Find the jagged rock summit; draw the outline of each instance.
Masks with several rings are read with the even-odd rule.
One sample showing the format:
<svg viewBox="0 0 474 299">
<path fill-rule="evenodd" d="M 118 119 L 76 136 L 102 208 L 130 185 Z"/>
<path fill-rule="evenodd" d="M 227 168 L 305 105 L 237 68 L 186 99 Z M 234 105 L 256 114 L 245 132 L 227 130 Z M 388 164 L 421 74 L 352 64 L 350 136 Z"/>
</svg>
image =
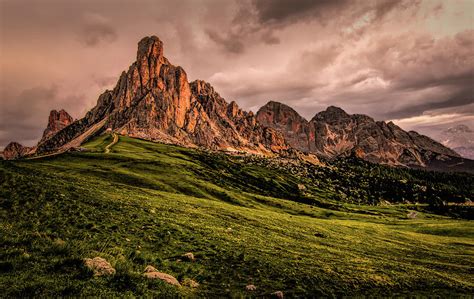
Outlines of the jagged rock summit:
<svg viewBox="0 0 474 299">
<path fill-rule="evenodd" d="M 52 110 L 49 115 L 47 127 L 44 131 L 42 138 L 39 143 L 49 138 L 54 135 L 61 130 L 69 125 L 73 122 L 73 118 L 63 109 L 62 108 L 59 112 L 56 110 Z"/>
<path fill-rule="evenodd" d="M 31 152 L 32 148 L 28 147 L 26 147 L 17 142 L 11 142 L 4 148 L 3 153 L 3 158 L 7 160 L 11 160 L 20 158 L 21 157 L 26 155 Z"/>
<path fill-rule="evenodd" d="M 107 129 L 129 136 L 187 146 L 200 146 L 212 149 L 223 149 L 254 152 L 270 152 L 288 148 L 282 135 L 273 129 L 260 125 L 252 113 L 241 110 L 234 101 L 229 104 L 214 90 L 210 84 L 203 81 L 188 82 L 186 73 L 181 67 L 172 65 L 163 55 L 163 43 L 155 36 L 143 38 L 138 44 L 137 58 L 127 71 L 122 73 L 114 89 L 105 91 L 99 98 L 96 106 L 81 119 L 74 122 L 38 146 L 37 152 L 42 153 L 77 146 L 91 136 Z"/>
<path fill-rule="evenodd" d="M 300 116 L 295 110 L 281 103 L 270 101 L 257 112 L 257 120 L 264 125 L 282 132 L 290 146 L 307 153 L 313 153 L 324 157 L 331 158 L 353 154 L 371 162 L 404 166 L 425 166 L 434 159 L 444 159 L 445 156 L 458 158 L 459 156 L 456 152 L 429 138 L 412 131 L 406 132 L 391 122 L 376 121 L 369 116 L 357 114 L 351 115 L 340 108 L 331 106 L 324 111 L 318 113 L 309 121 Z"/>
</svg>

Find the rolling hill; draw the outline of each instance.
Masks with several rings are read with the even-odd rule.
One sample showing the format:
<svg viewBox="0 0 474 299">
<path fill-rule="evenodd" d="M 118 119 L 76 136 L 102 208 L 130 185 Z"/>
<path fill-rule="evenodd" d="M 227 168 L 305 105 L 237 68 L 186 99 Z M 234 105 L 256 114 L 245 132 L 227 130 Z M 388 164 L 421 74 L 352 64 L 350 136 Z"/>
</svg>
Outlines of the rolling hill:
<svg viewBox="0 0 474 299">
<path fill-rule="evenodd" d="M 81 150 L 40 158 L 0 162 L 1 247 L 0 254 L 0 291 L 5 297 L 116 296 L 146 296 L 165 297 L 268 296 L 280 290 L 287 297 L 310 296 L 343 296 L 370 295 L 374 296 L 419 295 L 455 296 L 473 294 L 474 229 L 469 201 L 474 195 L 473 175 L 440 173 L 389 167 L 369 163 L 353 156 L 335 161 L 311 161 L 290 152 L 287 158 L 235 155 L 151 142 L 113 134 L 100 135 L 81 146 Z M 96 277 L 84 266 L 84 258 L 105 258 L 116 271 L 115 275 Z M 149 265 L 176 278 L 184 286 L 178 287 L 144 277 L 143 272 Z M 189 252 L 194 254 L 194 261 L 185 260 L 182 255 Z M 199 283 L 198 287 L 185 286 L 189 280 Z M 254 285 L 256 290 L 246 290 L 247 285 Z"/>
</svg>

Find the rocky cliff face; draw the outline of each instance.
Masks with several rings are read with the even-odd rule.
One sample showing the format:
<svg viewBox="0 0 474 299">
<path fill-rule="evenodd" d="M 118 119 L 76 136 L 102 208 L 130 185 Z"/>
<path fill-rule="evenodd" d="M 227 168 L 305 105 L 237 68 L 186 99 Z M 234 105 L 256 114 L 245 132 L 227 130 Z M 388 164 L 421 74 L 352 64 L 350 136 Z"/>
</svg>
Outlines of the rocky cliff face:
<svg viewBox="0 0 474 299">
<path fill-rule="evenodd" d="M 138 44 L 137 59 L 129 68 L 127 72 L 123 72 L 114 89 L 103 93 L 99 98 L 96 106 L 83 118 L 71 124 L 38 146 L 38 153 L 64 149 L 74 144 L 77 139 L 83 140 L 106 129 L 110 129 L 125 135 L 151 140 L 177 144 L 185 146 L 201 146 L 213 149 L 243 150 L 251 152 L 265 152 L 276 151 L 287 148 L 283 135 L 275 130 L 260 125 L 253 114 L 243 111 L 233 102 L 229 104 L 207 83 L 202 81 L 188 82 L 186 73 L 181 67 L 172 65 L 163 55 L 163 44 L 156 36 L 143 38 Z"/>
<path fill-rule="evenodd" d="M 32 149 L 33 148 L 27 147 L 26 147 L 16 142 L 10 142 L 4 149 L 3 154 L 3 158 L 7 160 L 17 159 L 29 153 Z"/>
<path fill-rule="evenodd" d="M 429 138 L 414 132 L 406 132 L 391 122 L 388 123 L 377 121 L 365 115 L 350 115 L 340 108 L 332 106 L 317 114 L 308 122 L 300 116 L 292 109 L 282 104 L 270 102 L 258 111 L 257 120 L 282 132 L 285 136 L 290 146 L 299 149 L 304 152 L 312 153 L 329 158 L 353 154 L 371 162 L 393 165 L 416 166 L 424 166 L 433 159 L 443 159 L 443 156 L 459 157 L 456 152 Z"/>
<path fill-rule="evenodd" d="M 42 138 L 39 143 L 49 138 L 54 135 L 61 130 L 69 125 L 73 122 L 73 118 L 63 109 L 62 108 L 59 112 L 56 110 L 52 110 L 49 115 L 47 127 L 44 131 Z"/>
<path fill-rule="evenodd" d="M 288 143 L 294 148 L 307 153 L 314 142 L 314 137 L 310 129 L 309 122 L 298 114 L 295 110 L 288 106 L 278 102 L 270 101 L 257 112 L 257 119 L 263 126 L 272 127 L 282 133 Z"/>
</svg>

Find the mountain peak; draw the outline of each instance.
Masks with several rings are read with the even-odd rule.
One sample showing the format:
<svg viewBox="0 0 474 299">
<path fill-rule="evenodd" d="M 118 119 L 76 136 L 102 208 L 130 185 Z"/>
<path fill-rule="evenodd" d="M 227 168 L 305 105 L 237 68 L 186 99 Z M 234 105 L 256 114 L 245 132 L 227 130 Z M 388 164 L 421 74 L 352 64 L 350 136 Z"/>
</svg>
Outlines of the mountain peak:
<svg viewBox="0 0 474 299">
<path fill-rule="evenodd" d="M 269 100 L 271 101 L 269 101 L 263 106 L 261 107 L 266 107 L 264 106 L 271 107 L 287 107 L 292 108 L 287 105 L 277 101 Z"/>
<path fill-rule="evenodd" d="M 191 81 L 190 86 L 192 91 L 196 94 L 210 94 L 214 93 L 214 89 L 211 84 L 203 80 L 196 80 L 192 82 Z"/>
<path fill-rule="evenodd" d="M 342 118 L 346 118 L 350 116 L 350 115 L 346 113 L 343 109 L 335 106 L 330 106 L 326 108 L 326 110 L 320 112 L 315 115 L 312 120 L 319 120 L 323 119 L 330 120 L 336 120 Z"/>
<path fill-rule="evenodd" d="M 293 121 L 297 119 L 301 121 L 307 121 L 304 118 L 299 115 L 297 111 L 296 111 L 291 107 L 283 103 L 275 101 L 269 101 L 263 106 L 258 110 L 257 115 L 261 115 L 262 117 L 260 117 L 263 121 L 263 116 L 265 114 L 273 114 L 277 117 L 283 118 L 287 118 L 290 117 Z"/>
<path fill-rule="evenodd" d="M 336 106 L 332 106 L 332 105 L 328 107 L 327 108 L 325 111 L 326 112 L 335 114 L 339 114 L 348 115 L 342 108 Z"/>
<path fill-rule="evenodd" d="M 294 148 L 303 151 L 307 150 L 309 146 L 305 131 L 306 133 L 308 130 L 308 121 L 301 116 L 292 108 L 282 103 L 274 101 L 270 101 L 259 109 L 256 115 L 258 122 L 265 126 L 274 128 L 282 133 L 287 141 L 292 144 Z"/>
<path fill-rule="evenodd" d="M 163 57 L 163 44 L 161 40 L 156 36 L 148 36 L 141 39 L 138 44 L 137 57 L 137 61 L 141 61 L 143 58 L 148 57 L 154 57 L 158 60 L 161 60 Z"/>
<path fill-rule="evenodd" d="M 40 143 L 45 140 L 49 138 L 55 134 L 59 131 L 71 124 L 73 122 L 73 118 L 63 109 L 62 108 L 59 112 L 56 110 L 52 110 L 49 115 L 48 120 L 47 128 L 44 130 L 42 138 L 40 141 Z"/>
</svg>

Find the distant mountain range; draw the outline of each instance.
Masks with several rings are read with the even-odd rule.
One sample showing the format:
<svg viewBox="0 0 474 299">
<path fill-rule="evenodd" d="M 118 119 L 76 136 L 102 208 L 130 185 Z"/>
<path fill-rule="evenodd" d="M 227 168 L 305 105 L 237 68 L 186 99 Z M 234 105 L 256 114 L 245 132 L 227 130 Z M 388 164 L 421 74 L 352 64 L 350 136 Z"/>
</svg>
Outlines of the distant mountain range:
<svg viewBox="0 0 474 299">
<path fill-rule="evenodd" d="M 474 131 L 466 125 L 461 124 L 450 128 L 434 136 L 437 140 L 447 147 L 449 147 L 465 158 L 474 159 Z"/>
<path fill-rule="evenodd" d="M 433 165 L 457 166 L 472 162 L 461 158 L 455 151 L 427 137 L 412 131 L 406 132 L 391 122 L 387 123 L 375 120 L 365 115 L 350 115 L 341 109 L 332 106 L 317 114 L 308 122 L 291 108 L 278 102 L 269 102 L 254 115 L 239 108 L 235 102 L 227 103 L 209 83 L 199 80 L 189 83 L 185 72 L 181 67 L 172 65 L 163 55 L 163 43 L 155 36 L 143 38 L 138 44 L 137 58 L 127 71 L 122 73 L 114 89 L 106 91 L 100 95 L 96 106 L 81 119 L 74 121 L 64 110 L 51 112 L 47 128 L 37 146 L 30 148 L 23 147 L 17 143 L 10 143 L 5 149 L 3 154 L 7 159 L 65 151 L 79 147 L 83 142 L 105 131 L 112 131 L 133 137 L 191 147 L 272 155 L 291 150 L 315 154 L 322 158 L 330 159 L 340 156 L 354 155 L 371 162 L 397 166 L 426 167 Z"/>
</svg>

